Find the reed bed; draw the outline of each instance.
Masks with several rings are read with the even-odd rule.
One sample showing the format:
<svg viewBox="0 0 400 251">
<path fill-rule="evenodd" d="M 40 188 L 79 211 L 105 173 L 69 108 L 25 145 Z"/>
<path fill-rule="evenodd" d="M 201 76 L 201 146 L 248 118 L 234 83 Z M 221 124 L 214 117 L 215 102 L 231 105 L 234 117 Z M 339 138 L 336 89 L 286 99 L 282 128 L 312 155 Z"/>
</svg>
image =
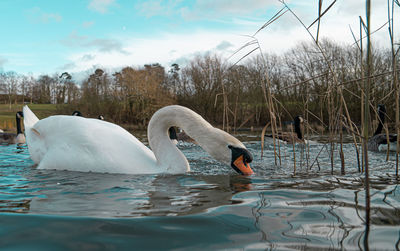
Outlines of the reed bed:
<svg viewBox="0 0 400 251">
<path fill-rule="evenodd" d="M 370 110 L 376 115 L 374 91 L 377 89 L 373 82 L 375 77 L 372 46 L 371 15 L 371 0 L 365 0 L 366 11 L 365 20 L 360 16 L 359 40 L 351 30 L 358 49 L 358 70 L 361 78 L 355 80 L 337 79 L 346 74 L 338 74 L 338 69 L 332 66 L 331 58 L 319 43 L 319 35 L 321 27 L 320 21 L 323 17 L 336 2 L 336 0 L 332 1 L 328 7 L 323 9 L 322 0 L 318 3 L 318 16 L 308 27 L 286 3 L 282 0 L 283 8 L 279 11 L 259 29 L 256 33 L 261 31 L 277 20 L 286 13 L 293 15 L 309 35 L 312 41 L 313 47 L 312 53 L 319 54 L 322 62 L 327 70 L 300 83 L 289 86 L 293 88 L 305 85 L 303 99 L 303 108 L 306 121 L 311 116 L 317 118 L 320 122 L 324 120 L 322 111 L 319 117 L 311 112 L 309 106 L 309 83 L 319 78 L 325 78 L 328 85 L 324 93 L 320 93 L 327 104 L 328 126 L 328 142 L 321 148 L 320 152 L 329 145 L 331 161 L 331 173 L 334 174 L 334 152 L 338 151 L 341 162 L 340 174 L 346 174 L 345 157 L 343 151 L 343 127 L 351 136 L 356 154 L 358 165 L 358 171 L 365 173 L 364 181 L 366 201 L 364 248 L 368 251 L 368 243 L 370 220 L 370 206 L 371 200 L 369 184 L 369 178 L 370 172 L 368 154 L 368 142 L 370 135 L 372 118 Z M 387 4 L 388 12 L 388 21 L 378 29 L 388 25 L 391 48 L 391 72 L 379 73 L 385 75 L 387 80 L 391 82 L 391 90 L 384 98 L 394 97 L 395 117 L 395 133 L 400 136 L 399 111 L 400 87 L 398 79 L 398 62 L 400 46 L 395 43 L 394 32 L 394 9 L 400 6 L 399 0 L 388 0 Z M 282 122 L 277 115 L 288 111 L 274 94 L 270 78 L 266 72 L 265 79 L 261 84 L 268 113 L 270 117 L 268 122 L 263 129 L 261 133 L 262 147 L 265 134 L 269 125 L 272 132 L 275 159 L 281 159 L 280 151 L 276 151 L 276 143 L 275 139 L 278 132 L 276 121 Z M 348 89 L 346 85 L 350 82 L 358 86 L 358 93 L 352 92 L 352 96 L 358 98 L 359 102 L 361 123 L 360 130 L 350 115 L 348 104 L 343 93 Z M 306 143 L 306 162 L 307 170 L 311 169 L 318 161 L 319 153 L 314 160 L 309 160 L 309 148 Z M 398 177 L 399 161 L 400 138 L 397 136 L 397 143 L 395 174 Z M 295 144 L 293 144 L 293 174 L 296 175 L 296 157 Z M 251 42 L 242 48 L 259 43 L 253 34 Z M 389 126 L 384 125 L 387 143 L 389 143 Z M 315 35 L 311 31 L 313 25 L 317 26 Z M 306 136 L 309 135 L 310 126 L 306 126 Z M 388 146 L 386 160 L 390 159 Z M 360 163 L 360 143 L 362 150 Z M 255 51 L 251 50 L 246 56 Z M 335 139 L 339 134 L 339 140 Z"/>
</svg>

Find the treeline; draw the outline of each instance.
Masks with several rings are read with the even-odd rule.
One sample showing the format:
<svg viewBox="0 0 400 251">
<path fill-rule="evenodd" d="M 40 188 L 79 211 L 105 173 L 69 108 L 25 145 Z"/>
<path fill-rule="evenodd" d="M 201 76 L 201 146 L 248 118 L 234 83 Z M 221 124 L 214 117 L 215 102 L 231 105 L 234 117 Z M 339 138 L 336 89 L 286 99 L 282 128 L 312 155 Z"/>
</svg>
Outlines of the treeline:
<svg viewBox="0 0 400 251">
<path fill-rule="evenodd" d="M 198 112 L 212 123 L 234 128 L 253 126 L 264 126 L 270 117 L 265 97 L 265 87 L 269 85 L 277 106 L 276 112 L 282 121 L 291 120 L 295 115 L 308 113 L 308 121 L 328 125 L 329 115 L 328 109 L 332 109 L 332 103 L 340 103 L 337 99 L 344 97 L 353 123 L 360 123 L 360 108 L 361 86 L 364 80 L 360 52 L 356 46 L 338 44 L 331 41 L 320 41 L 324 54 L 314 48 L 312 44 L 302 43 L 281 55 L 267 54 L 248 57 L 235 65 L 216 55 L 209 54 L 197 57 L 182 68 L 175 63 L 167 70 L 159 64 L 151 64 L 140 67 L 126 67 L 116 72 L 110 72 L 106 69 L 97 69 L 80 84 L 76 83 L 67 72 L 51 76 L 45 75 L 36 78 L 9 72 L 0 73 L 0 91 L 5 102 L 27 102 L 60 104 L 58 112 L 67 114 L 73 110 L 79 110 L 88 116 L 97 117 L 100 113 L 109 120 L 119 123 L 146 125 L 152 114 L 161 107 L 170 104 L 178 104 L 186 106 Z M 386 104 L 389 118 L 394 118 L 394 84 L 392 80 L 391 51 L 375 47 L 373 51 L 373 74 L 370 105 L 375 108 L 377 104 Z M 336 95 L 340 91 L 344 95 Z"/>
</svg>

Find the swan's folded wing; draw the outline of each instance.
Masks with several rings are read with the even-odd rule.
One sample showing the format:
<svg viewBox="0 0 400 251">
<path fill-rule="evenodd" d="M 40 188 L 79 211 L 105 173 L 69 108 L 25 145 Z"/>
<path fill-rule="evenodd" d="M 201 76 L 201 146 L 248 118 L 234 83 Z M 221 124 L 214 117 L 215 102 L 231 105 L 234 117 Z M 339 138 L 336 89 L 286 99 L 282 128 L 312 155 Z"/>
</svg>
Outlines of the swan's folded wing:
<svg viewBox="0 0 400 251">
<path fill-rule="evenodd" d="M 78 117 L 57 115 L 41 120 L 30 130 L 34 132 L 33 138 L 42 142 L 33 144 L 34 150 L 40 159 L 38 168 L 43 169 L 54 169 L 89 172 L 88 171 L 98 172 L 121 173 L 140 173 L 153 172 L 152 167 L 156 161 L 154 155 L 150 149 L 145 146 L 131 134 L 117 125 L 96 119 L 90 119 Z"/>
<path fill-rule="evenodd" d="M 24 120 L 24 124 L 25 130 L 26 130 L 34 126 L 39 120 L 36 115 L 32 112 L 28 106 L 24 106 L 23 109 Z"/>
<path fill-rule="evenodd" d="M 24 120 L 24 124 L 26 140 L 31 157 L 31 158 L 34 162 L 34 163 L 38 164 L 42 158 L 44 154 L 43 149 L 45 148 L 42 146 L 43 142 L 41 139 L 40 135 L 36 129 L 34 129 L 34 127 L 37 123 L 39 120 L 36 115 L 32 112 L 28 106 L 24 106 L 23 109 Z"/>
</svg>

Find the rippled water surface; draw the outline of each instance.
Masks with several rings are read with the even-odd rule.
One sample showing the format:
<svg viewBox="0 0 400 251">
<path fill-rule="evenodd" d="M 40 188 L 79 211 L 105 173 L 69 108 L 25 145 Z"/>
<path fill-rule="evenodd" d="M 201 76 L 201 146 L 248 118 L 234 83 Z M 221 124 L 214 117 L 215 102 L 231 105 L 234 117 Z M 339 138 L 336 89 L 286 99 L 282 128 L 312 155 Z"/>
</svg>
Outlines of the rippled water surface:
<svg viewBox="0 0 400 251">
<path fill-rule="evenodd" d="M 394 174 L 394 154 L 387 161 L 384 153 L 370 153 L 371 169 L 371 224 L 369 229 L 365 224 L 365 196 L 363 176 L 357 172 L 358 168 L 354 145 L 344 144 L 346 175 L 340 175 L 340 157 L 334 154 L 333 173 L 328 150 L 330 146 L 315 142 L 310 145 L 309 151 L 298 146 L 294 150 L 291 145 L 281 146 L 282 159 L 275 164 L 272 142 L 266 141 L 263 158 L 261 160 L 261 145 L 256 135 L 238 135 L 254 155 L 252 167 L 256 174 L 250 177 L 238 176 L 230 167 L 219 164 L 197 146 L 189 144 L 180 144 L 180 148 L 188 158 L 193 171 L 183 175 L 127 175 L 71 172 L 36 169 L 31 160 L 26 146 L 0 145 L 0 249 L 18 250 L 107 249 L 111 250 L 154 249 L 248 249 L 252 250 L 267 249 L 283 250 L 298 249 L 367 249 L 391 250 L 399 248 L 400 222 L 400 189 Z M 293 151 L 295 151 L 296 166 L 294 164 Z M 368 244 L 364 241 L 368 235 Z"/>
</svg>

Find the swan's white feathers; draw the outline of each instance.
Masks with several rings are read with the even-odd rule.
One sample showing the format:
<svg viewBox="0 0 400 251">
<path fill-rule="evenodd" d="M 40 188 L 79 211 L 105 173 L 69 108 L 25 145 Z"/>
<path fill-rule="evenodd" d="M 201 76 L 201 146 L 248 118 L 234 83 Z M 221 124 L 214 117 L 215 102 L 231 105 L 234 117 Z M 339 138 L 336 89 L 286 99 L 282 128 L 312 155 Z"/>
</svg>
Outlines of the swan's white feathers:
<svg viewBox="0 0 400 251">
<path fill-rule="evenodd" d="M 38 122 L 39 120 L 35 114 L 30 110 L 28 106 L 24 106 L 23 108 L 24 120 L 24 124 L 25 130 L 30 128 Z"/>
<path fill-rule="evenodd" d="M 176 126 L 185 130 L 189 136 L 196 140 L 211 156 L 224 163 L 230 165 L 232 153 L 228 146 L 246 148 L 240 141 L 222 130 L 213 127 L 198 114 L 187 108 L 175 105 L 162 108 L 155 113 L 148 124 L 148 139 L 152 151 L 127 131 L 119 126 L 108 122 L 96 119 L 89 119 L 77 116 L 66 116 L 60 115 L 52 116 L 39 121 L 26 105 L 24 109 L 25 123 L 28 147 L 32 160 L 38 164 L 38 168 L 47 169 L 117 173 L 130 173 L 135 174 L 168 172 L 169 173 L 183 173 L 190 170 L 189 163 L 183 154 L 168 137 L 168 129 L 172 126 Z"/>
<path fill-rule="evenodd" d="M 28 142 L 28 147 L 33 161 L 38 164 L 38 168 L 43 169 L 53 169 L 79 171 L 86 171 L 117 173 L 151 173 L 155 171 L 151 167 L 155 161 L 155 157 L 151 150 L 145 146 L 131 134 L 122 128 L 114 124 L 96 119 L 90 119 L 74 116 L 69 116 L 57 115 L 40 120 L 29 130 L 30 136 Z M 36 130 L 38 134 L 32 132 Z"/>
<path fill-rule="evenodd" d="M 242 143 L 234 137 L 224 131 L 217 128 L 212 128 L 209 133 L 202 138 L 199 143 L 202 147 L 205 150 L 213 157 L 217 160 L 226 164 L 230 165 L 232 154 L 231 150 L 230 150 L 229 146 L 240 148 L 246 148 Z"/>
<path fill-rule="evenodd" d="M 195 139 L 198 144 L 213 157 L 217 160 L 226 164 L 230 165 L 231 158 L 232 154 L 230 149 L 228 147 L 229 145 L 242 148 L 246 147 L 237 139 L 224 131 L 214 127 L 198 114 L 188 108 L 177 105 L 173 105 L 162 108 L 154 114 L 149 124 L 148 133 L 152 137 L 148 139 L 152 150 L 153 149 L 166 149 L 171 153 L 163 155 L 167 158 L 172 155 L 176 148 L 166 142 L 163 148 L 157 146 L 164 142 L 161 138 L 168 130 L 172 126 L 176 126 L 184 129 L 184 130 L 191 138 Z M 150 134 L 150 131 L 158 131 L 161 133 Z M 189 166 L 187 163 L 187 168 L 189 171 Z M 179 150 L 178 153 L 183 155 Z"/>
</svg>

